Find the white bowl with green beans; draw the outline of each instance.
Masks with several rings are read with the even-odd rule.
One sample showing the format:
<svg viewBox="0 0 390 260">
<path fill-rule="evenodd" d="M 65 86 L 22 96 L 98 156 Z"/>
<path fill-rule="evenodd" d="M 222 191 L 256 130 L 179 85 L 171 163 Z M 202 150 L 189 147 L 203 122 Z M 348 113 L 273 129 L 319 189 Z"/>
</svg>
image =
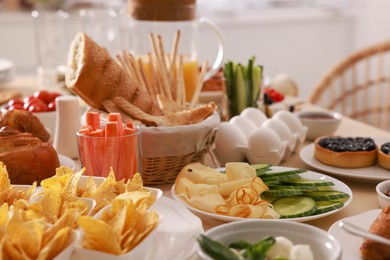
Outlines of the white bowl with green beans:
<svg viewBox="0 0 390 260">
<path fill-rule="evenodd" d="M 307 224 L 292 222 L 280 222 L 269 220 L 265 220 L 261 222 L 253 220 L 245 220 L 234 222 L 220 225 L 209 230 L 198 237 L 198 254 L 203 259 L 230 259 L 234 260 L 245 259 L 267 259 L 266 256 L 278 254 L 284 257 L 276 259 L 305 259 L 328 260 L 335 260 L 340 259 L 342 250 L 339 242 L 325 231 L 313 226 Z M 235 254 L 229 253 L 230 248 L 239 248 L 240 253 L 246 256 L 243 258 L 236 257 L 237 249 Z M 279 243 L 280 237 L 284 238 L 283 243 Z M 312 258 L 307 258 L 308 250 Z M 293 252 L 294 250 L 301 252 Z M 236 244 L 235 247 L 232 243 Z"/>
</svg>

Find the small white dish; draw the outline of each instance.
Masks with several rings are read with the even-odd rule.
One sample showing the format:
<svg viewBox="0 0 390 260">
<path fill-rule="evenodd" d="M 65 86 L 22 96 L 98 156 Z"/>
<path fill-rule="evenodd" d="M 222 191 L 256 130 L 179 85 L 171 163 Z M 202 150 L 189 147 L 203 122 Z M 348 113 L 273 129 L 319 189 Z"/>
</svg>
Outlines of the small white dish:
<svg viewBox="0 0 390 260">
<path fill-rule="evenodd" d="M 294 245 L 299 244 L 304 244 L 309 245 L 315 260 L 336 260 L 340 259 L 342 250 L 340 244 L 335 238 L 319 228 L 306 224 L 290 222 L 279 222 L 271 220 L 265 220 L 262 222 L 251 220 L 244 220 L 242 221 L 229 223 L 217 226 L 205 232 L 206 236 L 221 243 L 226 246 L 233 242 L 244 240 L 250 243 L 254 243 L 257 242 L 266 236 L 283 236 L 290 240 Z M 199 248 L 198 254 L 204 259 L 211 259 Z"/>
<path fill-rule="evenodd" d="M 376 186 L 376 191 L 380 208 L 383 208 L 390 204 L 390 196 L 385 195 L 386 192 L 390 194 L 390 180 L 386 180 L 381 182 Z"/>
<path fill-rule="evenodd" d="M 308 129 L 306 137 L 307 140 L 314 140 L 318 137 L 322 136 L 331 135 L 336 131 L 341 121 L 342 117 L 341 113 L 333 111 L 321 110 L 303 110 L 305 111 L 300 111 L 296 113 L 303 126 L 304 124 Z"/>
</svg>

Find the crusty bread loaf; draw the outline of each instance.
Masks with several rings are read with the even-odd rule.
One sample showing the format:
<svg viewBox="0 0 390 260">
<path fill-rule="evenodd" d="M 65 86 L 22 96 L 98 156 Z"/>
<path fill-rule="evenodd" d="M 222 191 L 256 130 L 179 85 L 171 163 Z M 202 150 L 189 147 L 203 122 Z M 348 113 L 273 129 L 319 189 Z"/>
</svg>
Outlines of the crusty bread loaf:
<svg viewBox="0 0 390 260">
<path fill-rule="evenodd" d="M 43 142 L 38 138 L 33 136 L 29 133 L 22 133 L 10 127 L 2 127 L 0 130 L 0 159 L 6 166 L 12 184 L 32 184 L 35 180 L 39 184 L 41 180 L 53 176 L 57 167 L 60 165 L 57 153 L 51 144 Z"/>
<path fill-rule="evenodd" d="M 343 168 L 356 168 L 367 167 L 375 164 L 377 155 L 377 149 L 369 151 L 350 151 L 338 152 L 322 147 L 319 143 L 320 140 L 328 137 L 320 137 L 315 140 L 314 145 L 314 158 L 323 163 L 327 165 Z"/>
<path fill-rule="evenodd" d="M 32 112 L 23 110 L 8 110 L 0 114 L 0 127 L 7 126 L 15 129 L 23 133 L 27 132 L 38 138 L 43 142 L 48 142 L 50 139 L 50 133 L 47 131 L 42 123 Z"/>
<path fill-rule="evenodd" d="M 79 33 L 75 37 L 71 44 L 68 56 L 67 64 L 69 68 L 65 76 L 65 81 L 68 88 L 78 95 L 89 105 L 104 111 L 103 100 L 112 100 L 115 96 L 121 96 L 145 112 L 152 115 L 162 115 L 162 112 L 148 92 L 136 85 L 134 81 L 130 78 L 115 60 L 110 55 L 106 49 L 100 46 L 83 33 Z"/>
<path fill-rule="evenodd" d="M 383 260 L 390 259 L 390 247 L 386 245 L 367 239 L 366 238 L 360 248 L 361 253 L 363 260 Z M 380 236 L 390 239 L 390 205 L 384 208 L 383 208 L 381 212 L 371 225 L 369 231 Z"/>
</svg>

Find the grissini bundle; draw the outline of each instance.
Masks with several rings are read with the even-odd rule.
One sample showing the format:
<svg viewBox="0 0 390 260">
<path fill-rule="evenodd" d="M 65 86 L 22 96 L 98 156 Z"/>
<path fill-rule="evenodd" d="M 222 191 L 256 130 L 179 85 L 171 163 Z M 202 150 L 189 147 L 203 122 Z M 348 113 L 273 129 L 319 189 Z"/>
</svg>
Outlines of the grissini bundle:
<svg viewBox="0 0 390 260">
<path fill-rule="evenodd" d="M 68 68 L 65 78 L 66 86 L 72 90 L 76 94 L 80 96 L 86 103 L 92 107 L 104 110 L 103 100 L 112 100 L 115 96 L 120 96 L 133 104 L 146 113 L 153 115 L 163 115 L 162 111 L 147 91 L 141 88 L 130 78 L 116 61 L 112 58 L 107 49 L 100 46 L 89 37 L 83 33 L 78 33 L 73 40 L 70 47 L 67 64 Z"/>
</svg>

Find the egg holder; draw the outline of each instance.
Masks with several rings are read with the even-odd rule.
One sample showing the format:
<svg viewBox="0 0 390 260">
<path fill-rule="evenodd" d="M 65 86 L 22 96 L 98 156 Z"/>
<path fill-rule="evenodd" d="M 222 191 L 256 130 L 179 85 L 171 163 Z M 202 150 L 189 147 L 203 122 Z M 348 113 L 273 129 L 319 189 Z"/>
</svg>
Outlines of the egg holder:
<svg viewBox="0 0 390 260">
<path fill-rule="evenodd" d="M 296 152 L 305 140 L 307 134 L 308 128 L 302 124 L 297 116 L 290 112 L 283 110 L 276 112 L 271 118 L 267 118 L 265 114 L 260 110 L 256 108 L 246 108 L 239 115 L 232 118 L 227 122 L 222 122 L 219 126 L 216 133 L 214 153 L 221 166 L 228 162 L 247 161 L 252 164 L 263 163 L 269 163 L 273 165 L 278 165 L 283 161 L 288 159 L 292 154 Z"/>
</svg>

